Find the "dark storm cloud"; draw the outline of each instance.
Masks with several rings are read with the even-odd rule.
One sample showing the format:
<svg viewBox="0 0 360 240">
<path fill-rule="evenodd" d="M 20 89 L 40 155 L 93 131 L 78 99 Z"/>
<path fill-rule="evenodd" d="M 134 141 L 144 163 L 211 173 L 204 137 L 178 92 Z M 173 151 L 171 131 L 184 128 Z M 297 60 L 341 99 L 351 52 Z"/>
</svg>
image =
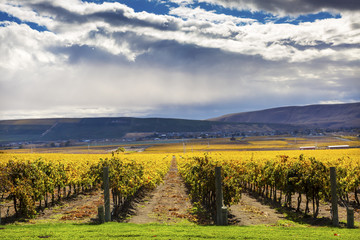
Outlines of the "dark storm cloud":
<svg viewBox="0 0 360 240">
<path fill-rule="evenodd" d="M 83 62 L 94 63 L 114 63 L 124 65 L 150 66 L 162 68 L 175 68 L 192 72 L 211 71 L 220 66 L 225 69 L 230 70 L 238 69 L 242 66 L 249 67 L 255 61 L 259 64 L 266 65 L 266 62 L 260 55 L 250 56 L 224 51 L 218 48 L 203 47 L 196 44 L 186 43 L 182 43 L 176 40 L 160 40 L 154 37 L 149 36 L 130 31 L 118 32 L 110 32 L 100 27 L 95 30 L 89 32 L 86 36 L 90 39 L 95 39 L 99 37 L 103 37 L 107 39 L 114 39 L 116 43 L 120 45 L 126 43 L 128 48 L 133 52 L 141 52 L 134 63 L 129 62 L 125 56 L 120 54 L 115 55 L 108 51 L 103 49 L 84 44 L 74 44 L 70 46 L 51 47 L 47 49 L 55 55 L 64 54 L 68 57 L 68 63 L 71 64 Z M 241 66 L 237 65 L 233 66 L 231 63 L 238 62 L 241 61 Z"/>
<path fill-rule="evenodd" d="M 32 7 L 34 10 L 42 14 L 50 14 L 58 21 L 68 23 L 77 24 L 86 22 L 87 20 L 84 16 L 77 14 L 59 6 L 55 6 L 52 4 L 48 2 L 41 2 L 43 3 L 38 3 L 34 4 L 28 3 L 28 6 Z"/>
<path fill-rule="evenodd" d="M 279 44 L 283 46 L 290 46 L 302 51 L 309 49 L 315 49 L 319 50 L 330 49 L 336 50 L 351 49 L 358 49 L 360 48 L 360 44 L 356 43 L 357 44 L 347 44 L 349 43 L 338 44 L 330 43 L 318 40 L 315 41 L 311 43 L 305 44 L 301 44 L 291 39 L 281 39 L 283 40 L 279 40 L 276 42 L 269 42 L 268 41 L 267 46 L 271 46 L 273 44 Z"/>
<path fill-rule="evenodd" d="M 116 32 L 109 34 L 104 31 L 99 30 L 88 33 L 90 38 L 95 38 L 99 35 L 115 39 L 116 42 L 120 44 L 124 42 L 128 43 L 131 50 L 135 52 L 144 52 L 136 58 L 136 62 L 129 62 L 125 56 L 121 55 L 115 55 L 110 52 L 92 46 L 75 44 L 70 46 L 51 47 L 47 50 L 56 55 L 63 54 L 68 56 L 67 61 L 70 64 L 84 63 L 105 64 L 120 64 L 123 66 L 152 67 L 162 69 L 177 69 L 183 71 L 194 73 L 209 72 L 223 72 L 229 74 L 240 71 L 247 72 L 253 70 L 255 71 L 254 66 L 275 67 L 278 63 L 264 60 L 260 55 L 251 56 L 224 51 L 220 49 L 203 47 L 192 44 L 181 43 L 175 40 L 160 40 L 150 37 L 140 37 L 136 34 L 132 32 Z"/>
<path fill-rule="evenodd" d="M 356 11 L 360 10 L 360 0 L 252 0 L 248 1 L 242 0 L 205 0 L 203 1 L 221 4 L 226 6 L 239 7 L 237 8 L 250 7 L 255 6 L 259 10 L 263 10 L 275 13 L 283 12 L 287 14 L 292 14 L 311 13 L 318 12 L 324 10 L 330 10 L 341 11 L 345 10 L 350 11 Z"/>
<path fill-rule="evenodd" d="M 259 55 L 251 56 L 224 51 L 220 49 L 201 47 L 191 44 L 181 44 L 176 41 L 166 40 L 155 42 L 149 47 L 150 51 L 138 57 L 136 62 L 150 64 L 154 66 L 162 66 L 171 67 L 194 73 L 200 72 L 213 73 L 224 73 L 224 78 L 227 74 L 231 75 L 235 72 L 240 72 L 241 70 L 248 71 L 253 68 L 254 64 L 265 66 L 271 63 L 266 61 Z"/>
<path fill-rule="evenodd" d="M 67 56 L 67 63 L 70 64 L 91 63 L 92 64 L 103 64 L 101 65 L 115 63 L 119 64 L 126 65 L 130 64 L 128 60 L 125 56 L 121 55 L 114 55 L 104 50 L 90 46 L 86 45 L 80 45 L 76 44 L 67 47 L 65 46 L 50 47 L 46 49 L 54 54 L 62 54 Z"/>
<path fill-rule="evenodd" d="M 52 15 L 57 21 L 70 24 L 81 24 L 89 22 L 98 21 L 103 21 L 111 25 L 115 26 L 119 26 L 123 25 L 137 27 L 148 27 L 164 31 L 174 31 L 178 29 L 178 25 L 172 18 L 168 18 L 167 21 L 161 22 L 152 21 L 152 19 L 148 19 L 144 20 L 136 18 L 130 18 L 126 16 L 124 9 L 114 9 L 107 11 L 98 11 L 93 13 L 87 14 L 82 14 L 74 12 L 59 6 L 56 6 L 51 3 L 47 2 L 42 2 L 44 3 L 29 4 L 34 10 L 43 14 L 47 13 Z"/>
</svg>

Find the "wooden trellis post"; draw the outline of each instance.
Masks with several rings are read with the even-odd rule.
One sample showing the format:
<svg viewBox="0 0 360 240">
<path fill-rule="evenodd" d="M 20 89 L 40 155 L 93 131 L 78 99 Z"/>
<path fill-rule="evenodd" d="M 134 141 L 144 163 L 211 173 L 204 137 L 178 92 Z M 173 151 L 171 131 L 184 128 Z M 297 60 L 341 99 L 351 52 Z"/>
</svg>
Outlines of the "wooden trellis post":
<svg viewBox="0 0 360 240">
<path fill-rule="evenodd" d="M 332 218 L 333 226 L 339 226 L 338 209 L 338 202 L 337 191 L 336 172 L 336 168 L 334 167 L 330 167 L 330 175 L 331 191 L 331 195 L 332 209 L 331 207 L 332 214 Z"/>
<path fill-rule="evenodd" d="M 221 167 L 215 167 L 215 178 L 216 198 L 216 225 L 228 225 L 228 213 L 227 209 L 223 204 L 223 199 L 222 184 L 221 171 Z"/>
<path fill-rule="evenodd" d="M 111 221 L 110 203 L 110 198 L 109 181 L 109 169 L 108 167 L 104 167 L 103 170 L 104 193 L 104 197 L 105 213 L 105 222 L 107 222 Z"/>
<path fill-rule="evenodd" d="M 101 224 L 105 222 L 104 206 L 103 205 L 99 205 L 101 206 L 98 206 L 98 215 L 99 223 L 101 223 Z"/>
<path fill-rule="evenodd" d="M 347 227 L 350 228 L 354 228 L 354 208 L 348 207 L 347 210 Z"/>
<path fill-rule="evenodd" d="M 1 213 L 2 207 L 5 205 L 0 204 L 0 226 L 1 224 Z"/>
</svg>

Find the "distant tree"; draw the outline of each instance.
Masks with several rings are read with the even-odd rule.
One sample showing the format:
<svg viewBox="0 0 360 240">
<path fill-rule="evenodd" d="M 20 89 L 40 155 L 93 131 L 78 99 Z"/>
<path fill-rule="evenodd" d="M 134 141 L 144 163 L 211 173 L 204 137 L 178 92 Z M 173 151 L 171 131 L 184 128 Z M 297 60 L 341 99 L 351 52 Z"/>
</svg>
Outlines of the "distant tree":
<svg viewBox="0 0 360 240">
<path fill-rule="evenodd" d="M 124 147 L 120 147 L 115 151 L 118 152 L 125 152 L 126 151 Z"/>
<path fill-rule="evenodd" d="M 69 140 L 65 142 L 65 147 L 67 147 L 71 145 L 71 144 L 70 140 Z"/>
<path fill-rule="evenodd" d="M 69 139 L 68 141 L 60 143 L 60 147 L 66 147 L 71 146 L 71 143 Z"/>
<path fill-rule="evenodd" d="M 119 147 L 117 150 L 113 151 L 112 152 L 112 156 L 116 155 L 115 154 L 115 153 L 118 154 L 126 151 L 127 150 L 123 147 Z"/>
</svg>

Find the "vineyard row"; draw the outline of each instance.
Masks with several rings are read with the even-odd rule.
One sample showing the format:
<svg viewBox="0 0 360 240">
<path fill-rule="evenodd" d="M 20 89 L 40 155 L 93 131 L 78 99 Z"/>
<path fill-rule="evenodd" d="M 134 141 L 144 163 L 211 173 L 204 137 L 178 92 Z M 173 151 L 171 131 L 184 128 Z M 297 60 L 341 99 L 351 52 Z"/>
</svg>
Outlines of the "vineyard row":
<svg viewBox="0 0 360 240">
<path fill-rule="evenodd" d="M 17 216 L 34 217 L 40 209 L 49 205 L 50 197 L 52 203 L 68 196 L 92 189 L 97 188 L 103 184 L 103 167 L 109 167 L 110 171 L 110 186 L 113 197 L 114 214 L 117 214 L 124 204 L 141 189 L 151 189 L 156 187 L 160 183 L 167 172 L 170 164 L 171 158 L 163 155 L 144 155 L 140 158 L 135 155 L 128 158 L 123 156 L 114 156 L 106 158 L 100 158 L 88 160 L 81 160 L 77 157 L 65 154 L 60 156 L 65 158 L 60 160 L 56 155 L 48 155 L 49 158 L 38 158 L 29 160 L 24 156 L 18 160 L 15 156 L 6 161 L 0 161 L 0 201 L 3 199 L 12 201 Z"/>
<path fill-rule="evenodd" d="M 350 205 L 349 194 L 354 194 L 355 200 L 351 203 L 360 206 L 359 197 L 360 189 L 360 163 L 359 159 L 342 158 L 330 161 L 320 161 L 313 157 L 306 157 L 302 154 L 297 157 L 290 157 L 286 155 L 280 155 L 275 158 L 265 159 L 235 159 L 218 155 L 205 154 L 203 155 L 195 155 L 191 154 L 179 157 L 179 170 L 190 190 L 190 194 L 194 202 L 198 202 L 212 213 L 215 214 L 215 166 L 222 166 L 224 201 L 225 206 L 238 203 L 241 197 L 242 190 L 246 190 L 257 193 L 263 196 L 281 204 L 281 200 L 285 195 L 285 205 L 291 207 L 291 199 L 294 194 L 298 194 L 296 210 L 300 212 L 300 205 L 303 200 L 301 196 L 305 196 L 306 206 L 305 212 L 307 215 L 310 211 L 309 203 L 312 202 L 313 206 L 312 213 L 315 218 L 319 212 L 319 205 L 321 200 L 330 201 L 331 196 L 330 183 L 330 167 L 336 167 L 337 171 L 337 191 L 341 201 L 345 205 Z"/>
</svg>

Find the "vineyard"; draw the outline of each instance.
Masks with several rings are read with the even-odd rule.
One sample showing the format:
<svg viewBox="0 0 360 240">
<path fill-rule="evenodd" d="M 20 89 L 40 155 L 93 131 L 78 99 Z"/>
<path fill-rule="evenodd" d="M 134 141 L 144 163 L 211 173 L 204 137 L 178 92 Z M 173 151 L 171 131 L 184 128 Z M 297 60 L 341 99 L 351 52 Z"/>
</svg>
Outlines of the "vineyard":
<svg viewBox="0 0 360 240">
<path fill-rule="evenodd" d="M 114 152 L 110 154 L 94 154 L 34 153 L 4 152 L 0 154 L 0 202 L 14 209 L 15 217 L 36 218 L 38 213 L 65 200 L 80 193 L 89 192 L 102 188 L 103 182 L 103 168 L 108 166 L 112 204 L 112 214 L 114 218 L 124 211 L 124 207 L 134 200 L 134 196 L 142 190 L 153 190 L 162 183 L 170 167 L 172 160 L 176 159 L 173 171 L 177 170 L 186 185 L 193 208 L 192 213 L 197 214 L 194 208 L 201 208 L 209 213 L 210 218 L 215 219 L 215 167 L 222 166 L 222 181 L 224 197 L 223 201 L 226 206 L 238 205 L 245 193 L 261 198 L 306 216 L 318 217 L 320 205 L 330 202 L 330 167 L 336 167 L 338 188 L 339 204 L 344 207 L 353 207 L 356 211 L 356 219 L 359 219 L 360 199 L 360 150 L 356 148 L 336 150 L 318 150 L 312 151 L 290 150 L 286 146 L 283 150 L 269 151 L 233 151 L 228 151 L 233 143 L 229 144 L 209 142 L 199 142 L 192 145 L 178 144 L 163 145 L 147 148 L 144 153 L 127 152 Z M 262 141 L 261 146 L 287 145 L 295 139 L 291 139 L 286 142 L 272 141 Z M 174 215 L 181 216 L 175 212 L 176 208 L 168 207 L 169 211 Z M 172 195 L 172 199 L 177 199 L 177 195 Z M 85 147 L 83 152 L 89 151 Z M 224 151 L 217 151 L 221 147 Z M 257 148 L 251 145 L 250 149 Z M 298 143 L 303 140 L 297 139 Z"/>
<path fill-rule="evenodd" d="M 23 216 L 29 218 L 35 217 L 37 211 L 54 203 L 72 195 L 97 188 L 102 185 L 102 175 L 103 167 L 107 166 L 110 170 L 110 185 L 112 192 L 115 212 L 116 212 L 141 189 L 153 189 L 160 183 L 167 172 L 169 167 L 171 158 L 164 155 L 131 155 L 120 158 L 118 154 L 108 155 L 72 154 L 0 154 L 0 180 L 1 184 L 0 189 L 1 199 L 12 200 L 16 216 Z"/>
<path fill-rule="evenodd" d="M 238 203 L 241 197 L 241 192 L 250 191 L 280 204 L 284 196 L 283 205 L 292 208 L 292 195 L 298 194 L 296 211 L 300 212 L 300 205 L 302 201 L 306 201 L 305 215 L 310 212 L 310 203 L 312 203 L 312 215 L 316 218 L 319 212 L 320 201 L 330 201 L 330 167 L 336 167 L 338 174 L 338 194 L 343 205 L 348 206 L 353 205 L 360 206 L 359 198 L 360 192 L 360 151 L 356 149 L 335 151 L 322 150 L 307 152 L 307 157 L 302 151 L 284 151 L 280 153 L 270 151 L 254 152 L 231 152 L 179 155 L 180 172 L 189 186 L 193 201 L 200 203 L 214 213 L 215 191 L 215 177 L 214 170 L 216 166 L 221 166 L 223 171 L 223 177 L 224 205 L 230 205 Z"/>
</svg>

